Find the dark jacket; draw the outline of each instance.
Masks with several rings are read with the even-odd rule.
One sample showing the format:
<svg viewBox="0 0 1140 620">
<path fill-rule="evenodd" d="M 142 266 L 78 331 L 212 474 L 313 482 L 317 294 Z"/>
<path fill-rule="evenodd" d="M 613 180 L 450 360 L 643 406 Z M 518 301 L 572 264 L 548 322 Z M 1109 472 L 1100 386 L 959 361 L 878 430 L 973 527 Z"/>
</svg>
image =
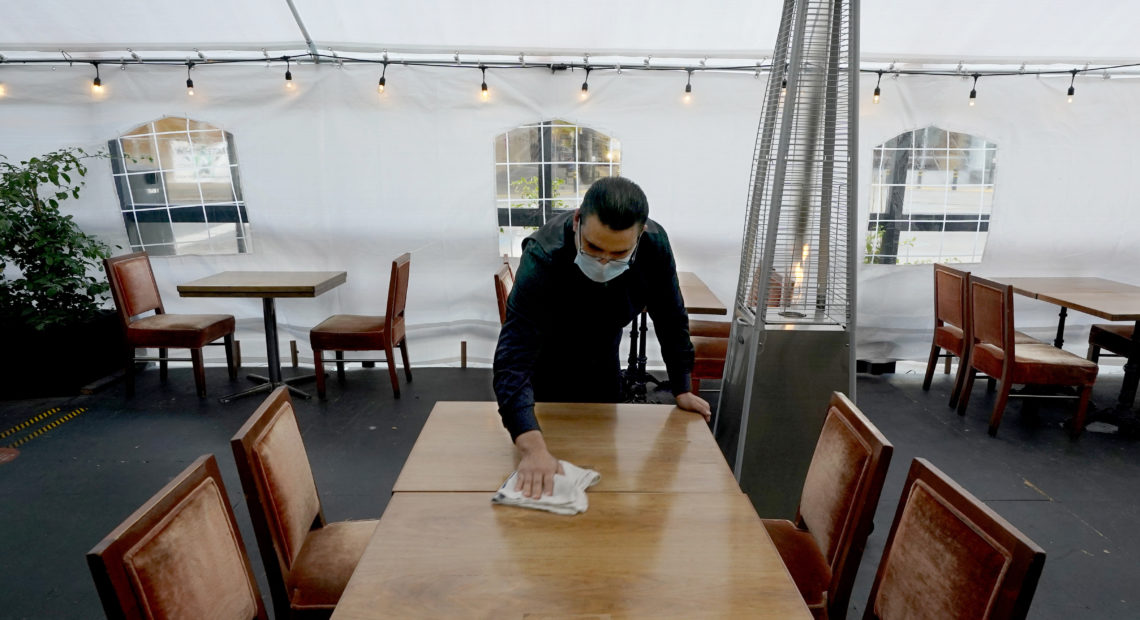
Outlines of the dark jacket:
<svg viewBox="0 0 1140 620">
<path fill-rule="evenodd" d="M 550 402 L 616 402 L 621 396 L 619 349 L 625 328 L 646 307 L 652 318 L 674 395 L 689 391 L 694 352 L 688 334 L 688 318 L 680 293 L 672 251 L 664 228 L 649 219 L 626 272 L 605 284 L 589 280 L 574 263 L 577 252 L 573 229 L 573 211 L 552 218 L 545 226 L 523 241 L 523 253 L 507 305 L 506 322 L 502 325 L 494 360 L 494 388 L 503 422 L 514 440 L 521 433 L 539 428 L 533 412 L 535 400 Z"/>
</svg>

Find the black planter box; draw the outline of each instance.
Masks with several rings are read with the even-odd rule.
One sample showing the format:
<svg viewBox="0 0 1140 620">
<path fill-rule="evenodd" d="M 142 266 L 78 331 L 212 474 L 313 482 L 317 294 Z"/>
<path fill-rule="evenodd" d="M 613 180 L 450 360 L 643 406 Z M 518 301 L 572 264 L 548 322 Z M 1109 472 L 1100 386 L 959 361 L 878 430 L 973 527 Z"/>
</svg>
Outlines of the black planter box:
<svg viewBox="0 0 1140 620">
<path fill-rule="evenodd" d="M 5 354 L 0 357 L 0 399 L 4 400 L 50 396 L 63 396 L 79 394 L 81 388 L 122 368 L 125 355 L 125 342 L 117 312 L 106 310 L 90 321 L 50 327 L 40 330 L 22 326 L 9 326 L 8 339 Z"/>
</svg>

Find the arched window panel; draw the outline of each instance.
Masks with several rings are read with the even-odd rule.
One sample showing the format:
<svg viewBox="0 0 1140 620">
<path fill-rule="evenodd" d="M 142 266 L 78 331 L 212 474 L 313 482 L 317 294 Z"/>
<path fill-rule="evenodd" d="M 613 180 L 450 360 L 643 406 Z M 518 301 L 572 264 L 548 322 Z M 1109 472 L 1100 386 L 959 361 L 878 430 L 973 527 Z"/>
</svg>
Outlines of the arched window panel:
<svg viewBox="0 0 1140 620">
<path fill-rule="evenodd" d="M 616 138 L 594 129 L 557 119 L 521 126 L 495 137 L 495 154 L 496 200 L 501 255 L 521 256 L 521 241 L 556 214 L 577 208 L 589 187 L 600 178 L 620 175 L 621 145 Z"/>
<path fill-rule="evenodd" d="M 982 137 L 930 127 L 898 135 L 874 148 L 868 226 L 865 239 L 865 263 L 889 264 L 968 263 L 980 262 L 984 253 L 993 206 L 997 144 Z"/>
<path fill-rule="evenodd" d="M 145 250 L 152 255 L 234 254 L 251 251 L 250 225 L 241 189 L 237 158 L 232 135 L 208 123 L 180 117 L 167 117 L 142 124 L 108 143 L 115 183 L 131 248 L 135 251 Z"/>
</svg>

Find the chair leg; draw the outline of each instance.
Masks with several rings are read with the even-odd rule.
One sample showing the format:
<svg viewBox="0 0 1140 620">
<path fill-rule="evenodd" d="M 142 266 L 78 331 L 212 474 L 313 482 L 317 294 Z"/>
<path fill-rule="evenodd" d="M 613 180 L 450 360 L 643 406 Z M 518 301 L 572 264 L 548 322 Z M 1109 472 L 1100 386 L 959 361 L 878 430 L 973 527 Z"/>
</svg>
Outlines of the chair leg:
<svg viewBox="0 0 1140 620">
<path fill-rule="evenodd" d="M 168 377 L 168 364 L 166 360 L 168 356 L 168 349 L 164 348 L 159 348 L 158 351 L 161 359 L 159 363 L 160 367 L 160 380 L 164 383 Z"/>
<path fill-rule="evenodd" d="M 944 370 L 943 374 L 949 375 L 950 373 L 952 358 L 948 355 L 944 360 Z"/>
<path fill-rule="evenodd" d="M 233 334 L 229 334 L 225 336 L 225 345 L 224 345 L 230 381 L 237 379 L 238 368 L 235 362 L 234 339 Z"/>
<path fill-rule="evenodd" d="M 1090 343 L 1086 357 L 1090 361 L 1097 363 L 1099 359 L 1100 352 L 1100 348 L 1098 345 Z"/>
<path fill-rule="evenodd" d="M 135 348 L 129 344 L 126 349 L 125 362 L 126 396 L 130 397 L 133 396 L 135 391 Z"/>
<path fill-rule="evenodd" d="M 1081 389 L 1080 399 L 1077 412 L 1071 423 L 1070 430 L 1070 434 L 1073 439 L 1078 438 L 1083 430 L 1093 386 L 1089 385 Z"/>
<path fill-rule="evenodd" d="M 987 377 L 987 392 L 991 393 L 995 391 L 997 380 L 993 377 Z"/>
<path fill-rule="evenodd" d="M 968 405 L 976 376 L 976 373 L 973 368 L 967 368 L 965 382 L 959 395 L 959 399 L 957 405 L 957 412 L 959 416 L 964 416 Z"/>
<path fill-rule="evenodd" d="M 940 351 L 940 346 L 932 345 L 929 357 L 923 384 L 923 391 L 929 390 L 932 382 L 932 378 L 937 364 L 937 357 Z"/>
<path fill-rule="evenodd" d="M 400 390 L 393 349 L 391 343 L 386 343 L 385 346 L 386 360 L 394 393 L 395 398 L 400 398 Z"/>
<path fill-rule="evenodd" d="M 201 347 L 190 350 L 196 387 L 199 398 L 206 398 L 204 366 Z"/>
<path fill-rule="evenodd" d="M 399 345 L 401 350 L 402 358 L 406 379 L 409 384 L 412 380 L 412 375 L 410 369 L 406 340 L 406 337 Z"/>
<path fill-rule="evenodd" d="M 344 351 L 336 351 L 335 353 L 338 377 L 338 381 L 343 382 L 345 381 L 345 372 Z"/>
<path fill-rule="evenodd" d="M 967 373 L 972 374 L 973 370 L 966 361 L 965 359 L 960 359 L 955 379 L 954 387 L 951 394 L 949 405 L 951 408 L 955 408 L 962 393 Z"/>
<path fill-rule="evenodd" d="M 1000 383 L 1000 388 L 998 392 L 998 396 L 991 417 L 988 432 L 989 436 L 996 436 L 997 430 L 1007 405 L 1011 388 L 1011 382 L 1003 379 Z"/>
<path fill-rule="evenodd" d="M 313 349 L 316 385 L 319 399 L 324 399 L 326 395 L 325 374 L 323 368 L 323 351 Z"/>
</svg>

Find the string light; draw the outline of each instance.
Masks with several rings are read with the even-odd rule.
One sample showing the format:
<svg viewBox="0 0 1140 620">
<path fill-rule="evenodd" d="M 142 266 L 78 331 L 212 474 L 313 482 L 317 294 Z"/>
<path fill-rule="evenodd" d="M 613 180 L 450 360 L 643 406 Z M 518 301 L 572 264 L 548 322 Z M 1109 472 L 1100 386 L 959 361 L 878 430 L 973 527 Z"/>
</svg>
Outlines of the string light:
<svg viewBox="0 0 1140 620">
<path fill-rule="evenodd" d="M 581 98 L 585 100 L 588 96 L 588 92 L 589 88 L 588 84 L 589 74 L 592 69 L 589 66 L 585 67 L 586 76 L 584 81 L 581 87 Z"/>
<path fill-rule="evenodd" d="M 976 90 L 976 86 L 978 79 L 980 76 L 977 72 L 972 75 L 974 81 L 972 89 L 969 95 L 969 104 L 972 108 L 975 104 L 977 95 Z"/>
<path fill-rule="evenodd" d="M 382 94 L 385 90 L 386 86 L 386 69 L 388 65 L 387 60 L 383 64 L 382 74 L 379 79 L 377 89 L 378 93 Z"/>
<path fill-rule="evenodd" d="M 880 101 L 880 84 L 883 73 L 881 70 L 877 72 L 878 75 L 876 85 L 873 94 L 873 103 L 877 105 Z"/>
<path fill-rule="evenodd" d="M 94 61 L 93 65 L 96 71 L 96 76 L 93 80 L 92 85 L 92 92 L 95 94 L 100 94 L 103 92 L 103 88 L 101 78 L 99 72 L 99 63 Z"/>
<path fill-rule="evenodd" d="M 289 59 L 285 57 L 287 64 L 287 70 L 285 74 L 286 88 L 290 89 L 294 88 L 293 78 L 291 72 L 291 64 Z"/>
<path fill-rule="evenodd" d="M 191 61 L 187 61 L 187 79 L 186 81 L 187 93 L 190 97 L 194 95 L 194 86 L 193 81 L 190 76 L 191 71 L 194 63 Z"/>
<path fill-rule="evenodd" d="M 1067 92 L 1067 102 L 1071 104 L 1075 93 L 1075 78 L 1078 72 L 1075 68 L 1071 72 L 1071 82 Z"/>
<path fill-rule="evenodd" d="M 6 96 L 6 87 L 4 83 L 0 81 L 0 98 Z"/>
<path fill-rule="evenodd" d="M 489 93 L 488 86 L 486 82 L 486 67 L 483 65 L 479 65 L 482 73 L 481 94 L 483 100 L 485 101 L 489 99 Z"/>
<path fill-rule="evenodd" d="M 691 83 L 692 69 L 687 69 L 687 82 L 685 87 L 685 91 L 684 99 L 685 103 L 689 103 L 691 100 L 691 96 L 692 88 Z"/>
</svg>

